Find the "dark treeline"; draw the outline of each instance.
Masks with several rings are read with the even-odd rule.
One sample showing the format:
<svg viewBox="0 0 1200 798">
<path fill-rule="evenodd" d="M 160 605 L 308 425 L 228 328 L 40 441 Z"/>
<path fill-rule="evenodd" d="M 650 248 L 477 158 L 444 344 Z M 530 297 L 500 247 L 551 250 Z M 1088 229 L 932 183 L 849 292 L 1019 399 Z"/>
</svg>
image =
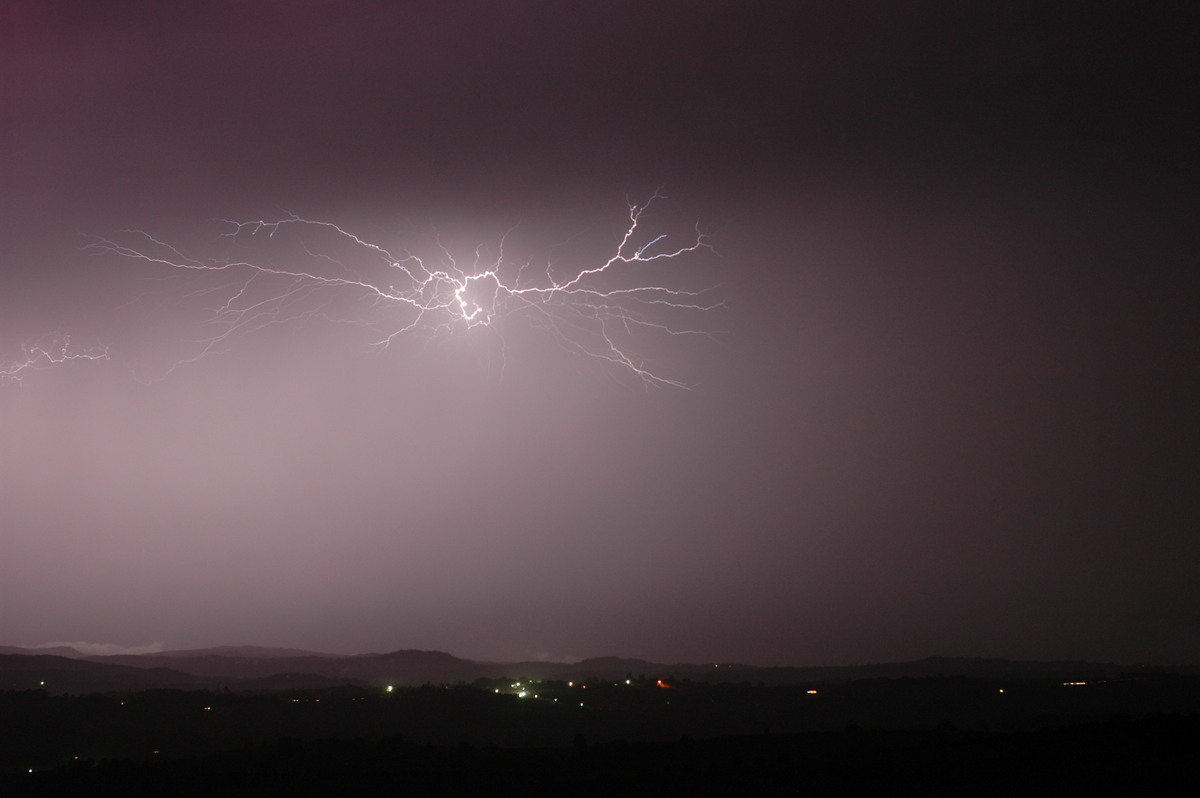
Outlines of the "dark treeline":
<svg viewBox="0 0 1200 798">
<path fill-rule="evenodd" d="M 629 742 L 622 739 L 593 745 L 580 735 L 570 747 L 505 749 L 494 746 L 436 746 L 413 743 L 396 734 L 379 740 L 292 739 L 201 757 L 170 761 L 108 760 L 98 763 L 80 761 L 44 772 L 0 775 L 0 790 L 7 796 L 84 794 L 202 796 L 562 794 L 595 796 L 862 794 L 982 795 L 1193 794 L 1200 788 L 1197 747 L 1200 742 L 1200 715 L 1152 715 L 1136 720 L 1124 718 L 1032 732 L 972 733 L 944 727 L 929 731 L 866 731 L 854 726 L 840 732 L 756 735 L 667 742 Z"/>
<path fill-rule="evenodd" d="M 1145 784 L 1146 771 L 1200 773 L 1200 677 L 1166 675 L 1074 684 L 1055 682 L 996 682 L 963 678 L 879 679 L 813 687 L 622 680 L 579 683 L 481 680 L 471 685 L 384 689 L 353 686 L 265 693 L 159 690 L 132 693 L 51 696 L 42 691 L 0 692 L 0 793 L 57 792 L 125 784 L 129 790 L 178 794 L 284 794 L 291 787 L 341 783 L 452 794 L 502 782 L 527 789 L 660 794 L 668 787 L 695 794 L 700 788 L 825 786 L 843 782 L 883 788 L 889 778 L 929 790 L 995 783 L 1023 789 L 1039 775 L 1053 780 L 1107 772 L 1108 783 Z"/>
</svg>

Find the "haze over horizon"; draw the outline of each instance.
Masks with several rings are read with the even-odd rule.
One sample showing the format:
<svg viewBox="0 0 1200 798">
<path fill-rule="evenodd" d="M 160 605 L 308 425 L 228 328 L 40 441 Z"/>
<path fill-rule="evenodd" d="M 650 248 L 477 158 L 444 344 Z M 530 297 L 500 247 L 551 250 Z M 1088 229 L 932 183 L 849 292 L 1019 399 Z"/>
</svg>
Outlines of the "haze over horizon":
<svg viewBox="0 0 1200 798">
<path fill-rule="evenodd" d="M 832 665 L 957 656 L 1170 663 L 1200 662 L 1197 511 L 1198 207 L 1196 10 L 1148 4 L 525 2 L 107 4 L 14 1 L 0 9 L 0 375 L 0 557 L 0 646 L 79 640 L 108 650 L 255 645 L 340 653 L 424 649 L 490 662 L 618 656 L 665 662 Z M 525 262 L 522 280 L 578 273 L 614 255 L 634 204 L 643 209 L 635 246 L 709 245 L 614 276 L 704 295 L 695 312 L 612 294 L 593 309 L 519 310 L 494 325 L 411 331 L 371 347 L 404 323 L 377 294 L 277 275 L 304 271 L 403 291 L 402 272 L 371 273 L 371 251 L 306 227 L 230 237 L 229 223 L 300 218 L 332 224 L 397 256 Z M 223 303 L 260 300 L 284 315 L 259 318 L 197 360 Z M 251 262 L 272 272 L 191 271 L 123 256 L 97 241 L 154 246 L 175 247 L 174 264 Z M 62 346 L 105 357 L 16 372 L 30 346 Z M 596 356 L 610 334 L 661 382 Z M 489 312 L 502 290 L 487 282 L 467 298 Z M 711 335 L 665 336 L 661 325 L 682 325 Z"/>
</svg>

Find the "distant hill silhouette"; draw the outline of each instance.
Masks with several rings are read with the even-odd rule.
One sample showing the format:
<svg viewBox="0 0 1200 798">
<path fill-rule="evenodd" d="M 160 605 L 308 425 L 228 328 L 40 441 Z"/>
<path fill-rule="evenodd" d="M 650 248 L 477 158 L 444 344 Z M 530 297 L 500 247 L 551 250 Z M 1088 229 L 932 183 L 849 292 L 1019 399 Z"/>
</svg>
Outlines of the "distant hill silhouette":
<svg viewBox="0 0 1200 798">
<path fill-rule="evenodd" d="M 656 663 L 640 659 L 602 657 L 573 662 L 475 662 L 438 651 L 404 650 L 381 654 L 342 655 L 252 646 L 232 646 L 142 654 L 85 656 L 71 649 L 72 656 L 53 655 L 39 649 L 2 648 L 0 656 L 0 689 L 35 689 L 43 686 L 54 693 L 71 692 L 137 690 L 160 687 L 251 690 L 354 684 L 410 686 L 414 685 L 468 683 L 478 679 L 519 678 L 550 680 L 621 680 L 629 676 L 652 680 L 665 679 L 713 684 L 760 684 L 771 686 L 844 683 L 864 679 L 952 676 L 1000 680 L 1096 680 L 1155 670 L 1114 664 L 1076 661 L 1017 661 L 1000 659 L 935 657 L 909 662 L 820 667 L 759 667 L 741 664 Z"/>
<path fill-rule="evenodd" d="M 160 688 L 196 688 L 217 686 L 213 681 L 191 674 L 159 667 L 140 668 L 44 654 L 0 654 L 0 690 L 21 690 L 44 689 L 51 694 L 132 691 Z"/>
<path fill-rule="evenodd" d="M 74 658 L 81 658 L 85 656 L 83 653 L 71 647 L 63 646 L 56 646 L 33 648 L 26 648 L 7 646 L 0 646 L 0 654 L 18 654 L 22 655 L 37 654 L 60 656 Z"/>
</svg>

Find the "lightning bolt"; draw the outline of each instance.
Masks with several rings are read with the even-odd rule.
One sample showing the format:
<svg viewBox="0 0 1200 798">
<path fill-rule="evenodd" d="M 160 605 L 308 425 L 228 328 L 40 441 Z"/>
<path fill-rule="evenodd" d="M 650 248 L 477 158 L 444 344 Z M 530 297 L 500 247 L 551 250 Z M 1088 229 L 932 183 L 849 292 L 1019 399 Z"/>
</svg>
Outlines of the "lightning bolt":
<svg viewBox="0 0 1200 798">
<path fill-rule="evenodd" d="M 503 328 L 520 318 L 549 334 L 563 349 L 616 366 L 648 386 L 689 387 L 684 381 L 661 372 L 636 353 L 641 337 L 715 336 L 700 320 L 725 303 L 713 297 L 714 288 L 690 290 L 653 277 L 657 266 L 712 247 L 700 229 L 677 244 L 663 234 L 648 237 L 642 229 L 645 212 L 664 196 L 657 192 L 645 204 L 627 204 L 628 220 L 610 256 L 589 266 L 569 268 L 547 262 L 544 269 L 533 268 L 529 262 L 514 262 L 505 254 L 506 232 L 493 255 L 481 245 L 467 259 L 457 258 L 439 239 L 436 258 L 423 258 L 408 252 L 392 252 L 333 223 L 289 215 L 282 219 L 239 222 L 224 220 L 224 237 L 237 248 L 261 253 L 255 260 L 194 258 L 142 231 L 123 231 L 124 240 L 98 239 L 86 246 L 94 254 L 114 254 L 187 276 L 206 278 L 183 296 L 208 302 L 194 351 L 176 362 L 156 379 L 162 379 L 181 366 L 227 350 L 239 339 L 271 326 L 320 320 L 359 325 L 372 331 L 369 344 L 385 349 L 406 335 L 448 336 L 478 332 L 499 336 L 502 358 L 508 349 Z M 282 254 L 291 266 L 277 265 Z"/>
<path fill-rule="evenodd" d="M 102 346 L 82 347 L 73 344 L 69 335 L 47 336 L 42 339 L 22 345 L 22 356 L 8 363 L 0 363 L 0 385 L 8 383 L 20 383 L 32 373 L 49 369 L 76 361 L 109 360 L 108 348 Z"/>
</svg>

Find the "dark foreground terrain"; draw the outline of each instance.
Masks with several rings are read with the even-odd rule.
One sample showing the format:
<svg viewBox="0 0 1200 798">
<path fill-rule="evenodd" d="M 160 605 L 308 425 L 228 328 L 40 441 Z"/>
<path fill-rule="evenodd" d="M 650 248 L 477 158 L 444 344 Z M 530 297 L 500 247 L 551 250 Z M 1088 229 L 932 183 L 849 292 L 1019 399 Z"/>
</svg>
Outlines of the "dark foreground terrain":
<svg viewBox="0 0 1200 798">
<path fill-rule="evenodd" d="M 926 795 L 1195 795 L 1200 785 L 1200 717 L 1154 716 L 1015 733 L 974 733 L 945 729 L 912 732 L 868 731 L 852 727 L 842 732 L 734 736 L 692 741 L 588 743 L 581 738 L 571 747 L 506 749 L 493 746 L 435 746 L 406 742 L 399 734 L 372 741 L 331 739 L 304 741 L 290 738 L 238 750 L 174 761 L 80 761 L 48 771 L 4 776 L 4 795 L 84 794 L 204 796 L 367 795 L 704 795 L 893 794 L 900 791 Z"/>
<path fill-rule="evenodd" d="M 1192 795 L 1200 786 L 1200 676 L 1139 673 L 1091 681 L 1031 680 L 1000 681 L 954 676 L 873 679 L 800 685 L 716 684 L 658 678 L 569 681 L 481 679 L 469 684 L 392 688 L 356 685 L 253 691 L 170 689 L 73 695 L 21 689 L 0 693 L 0 795 L 69 794 L 151 795 L 446 794 L 512 793 L 582 795 L 877 793 L 901 790 L 950 795 L 1070 794 L 1127 792 Z"/>
</svg>

